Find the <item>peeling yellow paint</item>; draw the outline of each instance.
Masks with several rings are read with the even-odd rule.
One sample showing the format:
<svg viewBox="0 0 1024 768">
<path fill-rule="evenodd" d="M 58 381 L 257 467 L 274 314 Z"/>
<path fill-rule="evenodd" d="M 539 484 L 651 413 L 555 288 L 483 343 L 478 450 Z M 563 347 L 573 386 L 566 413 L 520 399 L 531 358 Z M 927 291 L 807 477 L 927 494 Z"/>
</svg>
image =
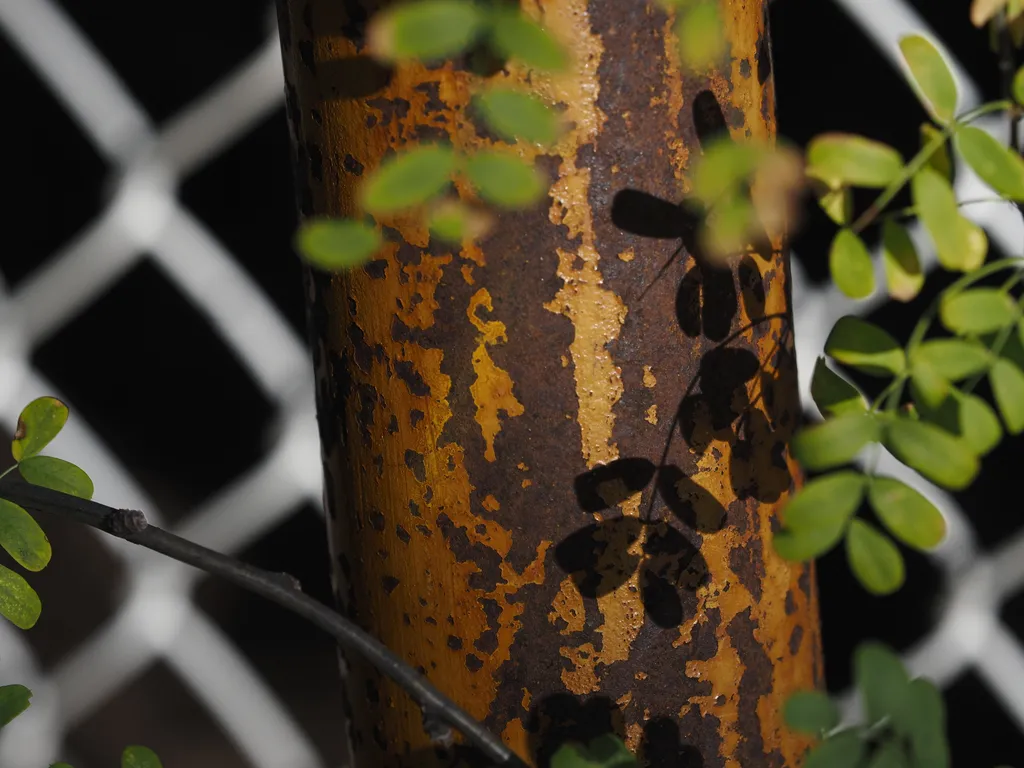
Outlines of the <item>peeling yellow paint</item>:
<svg viewBox="0 0 1024 768">
<path fill-rule="evenodd" d="M 552 604 L 552 610 L 547 617 L 550 623 L 557 626 L 559 620 L 563 621 L 566 626 L 560 630 L 561 634 L 568 635 L 582 631 L 585 625 L 585 606 L 582 596 L 570 577 L 566 577 L 562 582 L 559 590 Z"/>
<path fill-rule="evenodd" d="M 649 389 L 655 387 L 657 383 L 657 380 L 650 365 L 643 365 L 643 386 Z"/>
<path fill-rule="evenodd" d="M 658 421 L 657 410 L 657 404 L 652 404 L 648 409 L 645 415 L 645 420 L 649 423 L 653 425 L 657 425 Z"/>
<path fill-rule="evenodd" d="M 628 248 L 618 254 L 618 258 L 622 261 L 627 263 L 633 261 L 635 257 L 635 252 L 634 248 Z"/>
</svg>

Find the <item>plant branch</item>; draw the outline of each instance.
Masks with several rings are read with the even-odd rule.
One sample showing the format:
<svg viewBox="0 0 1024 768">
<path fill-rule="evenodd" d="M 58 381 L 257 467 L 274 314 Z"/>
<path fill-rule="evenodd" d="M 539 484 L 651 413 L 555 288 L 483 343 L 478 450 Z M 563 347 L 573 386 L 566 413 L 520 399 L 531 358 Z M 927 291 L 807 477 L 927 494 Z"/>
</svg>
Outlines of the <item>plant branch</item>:
<svg viewBox="0 0 1024 768">
<path fill-rule="evenodd" d="M 437 689 L 378 640 L 335 611 L 303 593 L 297 580 L 286 574 L 265 571 L 194 543 L 147 523 L 144 513 L 135 510 L 117 509 L 47 489 L 20 482 L 4 486 L 2 496 L 28 509 L 53 513 L 118 537 L 219 577 L 271 601 L 316 625 L 334 637 L 345 650 L 357 654 L 399 685 L 413 698 L 422 711 L 424 727 L 435 743 L 449 743 L 452 728 L 460 731 L 468 741 L 497 765 L 513 768 L 527 768 L 526 763 L 480 723 Z"/>
</svg>

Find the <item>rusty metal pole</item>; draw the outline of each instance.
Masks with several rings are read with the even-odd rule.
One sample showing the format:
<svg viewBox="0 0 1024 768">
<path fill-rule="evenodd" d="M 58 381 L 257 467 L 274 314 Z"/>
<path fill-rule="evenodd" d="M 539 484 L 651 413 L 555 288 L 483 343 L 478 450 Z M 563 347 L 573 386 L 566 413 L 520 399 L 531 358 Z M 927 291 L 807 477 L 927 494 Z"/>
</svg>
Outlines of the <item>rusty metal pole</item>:
<svg viewBox="0 0 1024 768">
<path fill-rule="evenodd" d="M 528 86 L 565 110 L 572 130 L 548 155 L 520 149 L 552 178 L 550 197 L 529 212 L 500 215 L 497 227 L 481 244 L 455 250 L 434 244 L 412 215 L 385 222 L 392 242 L 369 267 L 339 278 L 310 274 L 307 284 L 331 537 L 339 601 L 349 613 L 528 758 L 543 763 L 556 739 L 615 730 L 652 766 L 794 766 L 805 744 L 785 731 L 780 708 L 790 691 L 820 684 L 820 648 L 813 572 L 781 561 L 770 548 L 770 532 L 798 474 L 784 447 L 799 417 L 789 304 L 789 273 L 779 234 L 729 271 L 700 264 L 687 252 L 660 272 L 688 231 L 675 204 L 686 192 L 688 170 L 710 132 L 727 130 L 735 140 L 774 137 L 774 95 L 764 0 L 721 0 L 732 54 L 727 67 L 699 74 L 680 70 L 670 15 L 645 0 L 524 0 L 523 5 L 572 51 L 573 71 L 555 79 L 511 67 L 492 77 Z M 465 151 L 495 143 L 466 114 L 474 78 L 456 66 L 402 66 L 390 74 L 363 56 L 365 19 L 378 5 L 372 0 L 279 0 L 289 111 L 301 213 L 353 215 L 357 183 L 391 150 L 417 140 L 446 138 Z M 353 660 L 347 674 L 352 739 L 359 768 L 451 763 L 431 749 L 417 710 L 402 692 Z"/>
</svg>

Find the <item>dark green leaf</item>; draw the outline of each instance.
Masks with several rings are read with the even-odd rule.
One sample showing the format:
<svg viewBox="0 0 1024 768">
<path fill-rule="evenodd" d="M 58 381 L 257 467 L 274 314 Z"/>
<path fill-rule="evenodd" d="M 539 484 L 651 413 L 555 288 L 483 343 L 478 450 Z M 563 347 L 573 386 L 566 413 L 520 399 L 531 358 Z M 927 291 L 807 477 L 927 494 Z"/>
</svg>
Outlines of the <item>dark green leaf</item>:
<svg viewBox="0 0 1024 768">
<path fill-rule="evenodd" d="M 925 363 L 935 370 L 937 374 L 949 381 L 960 381 L 987 370 L 992 360 L 992 356 L 988 349 L 976 341 L 951 338 L 924 341 L 912 354 L 912 366 L 921 363 Z"/>
<path fill-rule="evenodd" d="M 714 0 L 698 0 L 679 12 L 675 31 L 679 42 L 679 51 L 682 62 L 688 67 L 695 69 L 701 69 L 719 61 L 726 54 L 727 42 L 718 3 Z"/>
<path fill-rule="evenodd" d="M 1020 67 L 1016 73 L 1013 80 L 1013 95 L 1018 104 L 1024 104 L 1024 67 Z"/>
<path fill-rule="evenodd" d="M 926 498 L 916 490 L 896 479 L 887 477 L 875 477 L 870 482 L 868 493 L 870 504 L 883 524 L 896 538 L 917 549 L 930 550 L 941 542 L 946 532 L 946 523 L 938 509 Z"/>
<path fill-rule="evenodd" d="M 129 746 L 123 751 L 121 762 L 121 768 L 162 768 L 160 761 L 154 752 L 146 747 L 138 746 Z"/>
<path fill-rule="evenodd" d="M 28 512 L 18 505 L 0 497 L 0 544 L 18 564 L 30 571 L 40 571 L 49 563 L 52 553 L 49 541 L 36 521 Z M 25 461 L 31 462 L 43 457 L 36 457 Z"/>
<path fill-rule="evenodd" d="M 74 767 L 65 762 L 58 762 L 60 763 L 55 763 L 50 766 L 50 768 L 72 768 Z"/>
<path fill-rule="evenodd" d="M 844 185 L 872 188 L 886 187 L 900 176 L 904 166 L 903 159 L 897 151 L 888 145 L 858 135 L 838 133 L 827 133 L 814 137 L 807 148 L 807 173 L 814 178 L 818 178 L 834 188 Z"/>
<path fill-rule="evenodd" d="M 362 189 L 363 206 L 373 214 L 393 213 L 428 202 L 442 192 L 449 181 L 455 167 L 455 155 L 451 148 L 437 145 L 424 145 L 401 153 L 383 162 L 374 174 L 367 180 Z"/>
<path fill-rule="evenodd" d="M 955 388 L 950 391 L 951 397 L 947 398 L 938 408 L 930 409 L 923 406 L 920 411 L 922 418 L 955 436 L 962 438 L 972 452 L 979 457 L 985 455 L 999 443 L 1002 436 L 1002 427 L 998 417 L 985 401 L 974 395 L 965 395 Z"/>
<path fill-rule="evenodd" d="M 562 71 L 568 66 L 569 60 L 566 52 L 547 30 L 525 16 L 516 9 L 502 8 L 494 12 L 491 25 L 491 41 L 496 50 L 504 57 L 518 59 L 530 67 L 541 71 L 554 72 Z"/>
<path fill-rule="evenodd" d="M 829 262 L 832 279 L 840 290 L 849 297 L 859 299 L 869 297 L 875 290 L 874 271 L 870 254 L 862 240 L 850 229 L 844 228 L 839 230 L 832 243 L 830 251 Z"/>
<path fill-rule="evenodd" d="M 879 440 L 881 436 L 881 427 L 873 415 L 866 413 L 846 413 L 827 420 L 822 423 L 802 429 L 794 438 L 791 445 L 792 453 L 805 468 L 812 470 L 823 470 L 832 468 L 851 462 L 865 445 Z"/>
<path fill-rule="evenodd" d="M 822 742 L 810 751 L 802 764 L 800 768 L 860 768 L 862 760 L 866 757 L 866 747 L 858 732 L 850 730 L 842 732 Z"/>
<path fill-rule="evenodd" d="M 902 417 L 895 419 L 887 428 L 884 444 L 897 458 L 935 483 L 954 490 L 966 488 L 974 479 L 979 469 L 978 459 L 966 442 L 927 422 Z"/>
<path fill-rule="evenodd" d="M 949 749 L 946 736 L 946 718 L 942 695 L 934 684 L 924 679 L 915 679 L 909 683 L 908 694 L 908 704 L 902 720 L 903 728 L 910 738 L 913 757 L 912 768 L 949 768 L 950 762 Z"/>
<path fill-rule="evenodd" d="M 949 150 L 948 143 L 944 140 L 940 147 L 929 156 L 927 165 L 946 179 L 951 181 L 953 177 L 953 166 Z M 943 132 L 930 123 L 922 123 L 920 131 L 922 148 L 938 138 Z"/>
<path fill-rule="evenodd" d="M 922 403 L 931 408 L 937 407 L 948 395 L 951 387 L 950 382 L 946 379 L 926 360 L 919 359 L 912 363 L 911 370 L 911 386 L 915 402 Z"/>
<path fill-rule="evenodd" d="M 788 727 L 799 732 L 814 736 L 818 736 L 824 732 L 830 731 L 838 725 L 839 715 L 838 709 L 828 695 L 819 691 L 800 691 L 789 696 L 784 705 L 783 716 Z"/>
<path fill-rule="evenodd" d="M 1006 292 L 997 288 L 979 287 L 958 292 L 945 296 L 940 304 L 940 317 L 943 325 L 951 331 L 960 335 L 973 334 L 982 334 L 999 330 L 1017 321 L 1019 314 L 1016 304 Z"/>
<path fill-rule="evenodd" d="M 415 59 L 434 61 L 455 56 L 469 47 L 481 31 L 484 19 L 477 5 L 469 0 L 418 0 L 399 4 L 375 13 L 368 28 L 367 38 L 373 55 L 386 61 Z"/>
<path fill-rule="evenodd" d="M 37 594 L 20 575 L 0 565 L 0 613 L 12 623 L 21 629 L 30 629 L 37 622 L 41 612 L 41 603 Z"/>
<path fill-rule="evenodd" d="M 811 384 L 811 396 L 823 416 L 836 415 L 851 412 L 863 412 L 867 410 L 867 404 L 864 398 L 856 388 L 839 375 L 832 371 L 827 365 L 824 357 L 819 357 L 816 362 Z"/>
<path fill-rule="evenodd" d="M 888 595 L 898 590 L 903 584 L 905 577 L 905 568 L 903 558 L 899 550 L 890 538 L 863 520 L 854 519 L 850 524 L 846 537 L 846 548 L 848 560 L 854 574 L 865 588 L 870 592 L 877 595 Z"/>
<path fill-rule="evenodd" d="M 1006 358 L 999 358 L 994 363 L 989 372 L 989 379 L 997 406 L 1009 433 L 1015 435 L 1020 434 L 1024 429 L 1024 372 Z"/>
<path fill-rule="evenodd" d="M 866 768 L 909 768 L 907 757 L 901 745 L 898 741 L 892 740 L 883 744 L 876 750 Z"/>
<path fill-rule="evenodd" d="M 1004 145 L 984 130 L 973 126 L 965 126 L 958 129 L 954 137 L 955 145 L 961 156 L 982 180 L 1001 196 L 1016 201 L 1024 201 L 1024 159 Z"/>
<path fill-rule="evenodd" d="M 619 738 L 613 734 L 605 734 L 593 740 L 586 746 L 573 742 L 566 743 L 559 747 L 551 758 L 551 768 L 636 768 L 636 758 Z"/>
<path fill-rule="evenodd" d="M 32 401 L 24 408 L 19 416 L 12 448 L 12 455 L 17 462 L 36 454 L 49 444 L 62 429 L 68 418 L 68 408 L 64 403 L 54 397 L 41 397 Z"/>
<path fill-rule="evenodd" d="M 882 234 L 882 252 L 888 291 L 889 295 L 896 300 L 905 302 L 911 300 L 918 295 L 924 283 L 924 276 L 916 249 L 905 227 L 891 220 L 886 220 L 883 225 Z"/>
<path fill-rule="evenodd" d="M 19 466 L 19 471 L 27 482 L 84 499 L 91 499 L 94 491 L 93 483 L 87 474 L 78 466 L 58 458 L 46 456 L 36 456 L 22 462 Z"/>
<path fill-rule="evenodd" d="M 324 219 L 312 219 L 303 223 L 298 232 L 296 239 L 296 248 L 303 259 L 313 266 L 326 271 L 338 271 L 358 266 L 370 260 L 380 248 L 382 240 L 377 228 L 366 223 L 352 220 Z"/>
<path fill-rule="evenodd" d="M 916 173 L 911 180 L 912 198 L 920 219 L 935 244 L 939 262 L 946 269 L 966 272 L 978 268 L 983 262 L 988 249 L 987 237 L 982 229 L 961 215 L 952 186 L 949 181 L 930 168 L 926 167 Z"/>
<path fill-rule="evenodd" d="M 479 96 L 476 101 L 478 108 L 490 127 L 499 135 L 510 141 L 519 139 L 544 145 L 554 142 L 558 136 L 558 115 L 538 97 L 532 94 L 509 88 L 490 88 Z"/>
<path fill-rule="evenodd" d="M 32 692 L 23 685 L 15 684 L 0 686 L 0 728 L 8 724 L 29 707 Z"/>
<path fill-rule="evenodd" d="M 467 161 L 466 172 L 470 181 L 483 199 L 506 208 L 525 208 L 538 201 L 545 194 L 546 186 L 541 176 L 533 166 L 515 155 L 493 151 L 484 151 L 471 156 Z"/>
<path fill-rule="evenodd" d="M 855 683 L 860 692 L 868 724 L 873 724 L 887 717 L 892 719 L 894 724 L 901 725 L 909 702 L 909 677 L 899 657 L 889 648 L 883 644 L 875 641 L 864 641 L 856 648 L 853 662 Z"/>
<path fill-rule="evenodd" d="M 854 316 L 844 316 L 838 320 L 830 333 L 825 345 L 825 352 L 839 362 L 856 368 L 869 375 L 887 377 L 902 373 L 906 367 L 906 358 L 902 348 L 891 335 L 877 326 Z"/>
<path fill-rule="evenodd" d="M 912 85 L 926 108 L 939 123 L 945 124 L 952 121 L 957 107 L 957 87 L 953 76 L 942 55 L 932 43 L 920 35 L 911 35 L 902 38 L 899 43 L 902 54 L 912 76 Z"/>
</svg>

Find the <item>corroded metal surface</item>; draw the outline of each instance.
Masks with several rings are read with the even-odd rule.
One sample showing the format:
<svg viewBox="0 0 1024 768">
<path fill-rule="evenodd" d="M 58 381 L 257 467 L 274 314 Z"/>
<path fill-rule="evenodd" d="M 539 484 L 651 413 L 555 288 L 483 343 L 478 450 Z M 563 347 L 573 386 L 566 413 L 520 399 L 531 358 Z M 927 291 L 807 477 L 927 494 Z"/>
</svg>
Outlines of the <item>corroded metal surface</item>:
<svg viewBox="0 0 1024 768">
<path fill-rule="evenodd" d="M 524 0 L 524 10 L 544 22 L 573 52 L 572 73 L 552 79 L 509 67 L 491 78 L 525 84 L 565 110 L 572 130 L 547 154 L 494 142 L 467 113 L 474 80 L 454 65 L 383 70 L 361 55 L 368 0 L 281 0 L 281 26 L 300 205 L 304 213 L 353 214 L 355 184 L 391 150 L 417 140 L 447 138 L 462 150 L 495 145 L 538 161 L 553 182 L 549 198 L 529 212 L 500 215 L 497 228 L 480 245 L 456 250 L 429 244 L 426 229 L 410 214 L 384 222 L 393 241 L 373 264 L 344 278 L 309 277 L 308 286 L 327 497 L 339 600 L 347 611 L 524 754 L 543 763 L 555 739 L 615 729 L 654 766 L 792 766 L 804 744 L 785 733 L 779 712 L 788 692 L 820 682 L 816 595 L 811 571 L 775 557 L 767 540 L 797 473 L 784 448 L 799 416 L 788 302 L 788 272 L 777 234 L 729 271 L 700 264 L 688 250 L 661 271 L 691 229 L 677 204 L 686 194 L 688 169 L 711 133 L 727 131 L 736 139 L 773 137 L 774 97 L 763 2 L 723 0 L 731 51 L 729 68 L 700 74 L 679 70 L 669 14 L 643 0 Z M 360 767 L 451 762 L 430 750 L 415 708 L 399 690 L 355 663 L 348 674 L 353 743 Z"/>
</svg>

